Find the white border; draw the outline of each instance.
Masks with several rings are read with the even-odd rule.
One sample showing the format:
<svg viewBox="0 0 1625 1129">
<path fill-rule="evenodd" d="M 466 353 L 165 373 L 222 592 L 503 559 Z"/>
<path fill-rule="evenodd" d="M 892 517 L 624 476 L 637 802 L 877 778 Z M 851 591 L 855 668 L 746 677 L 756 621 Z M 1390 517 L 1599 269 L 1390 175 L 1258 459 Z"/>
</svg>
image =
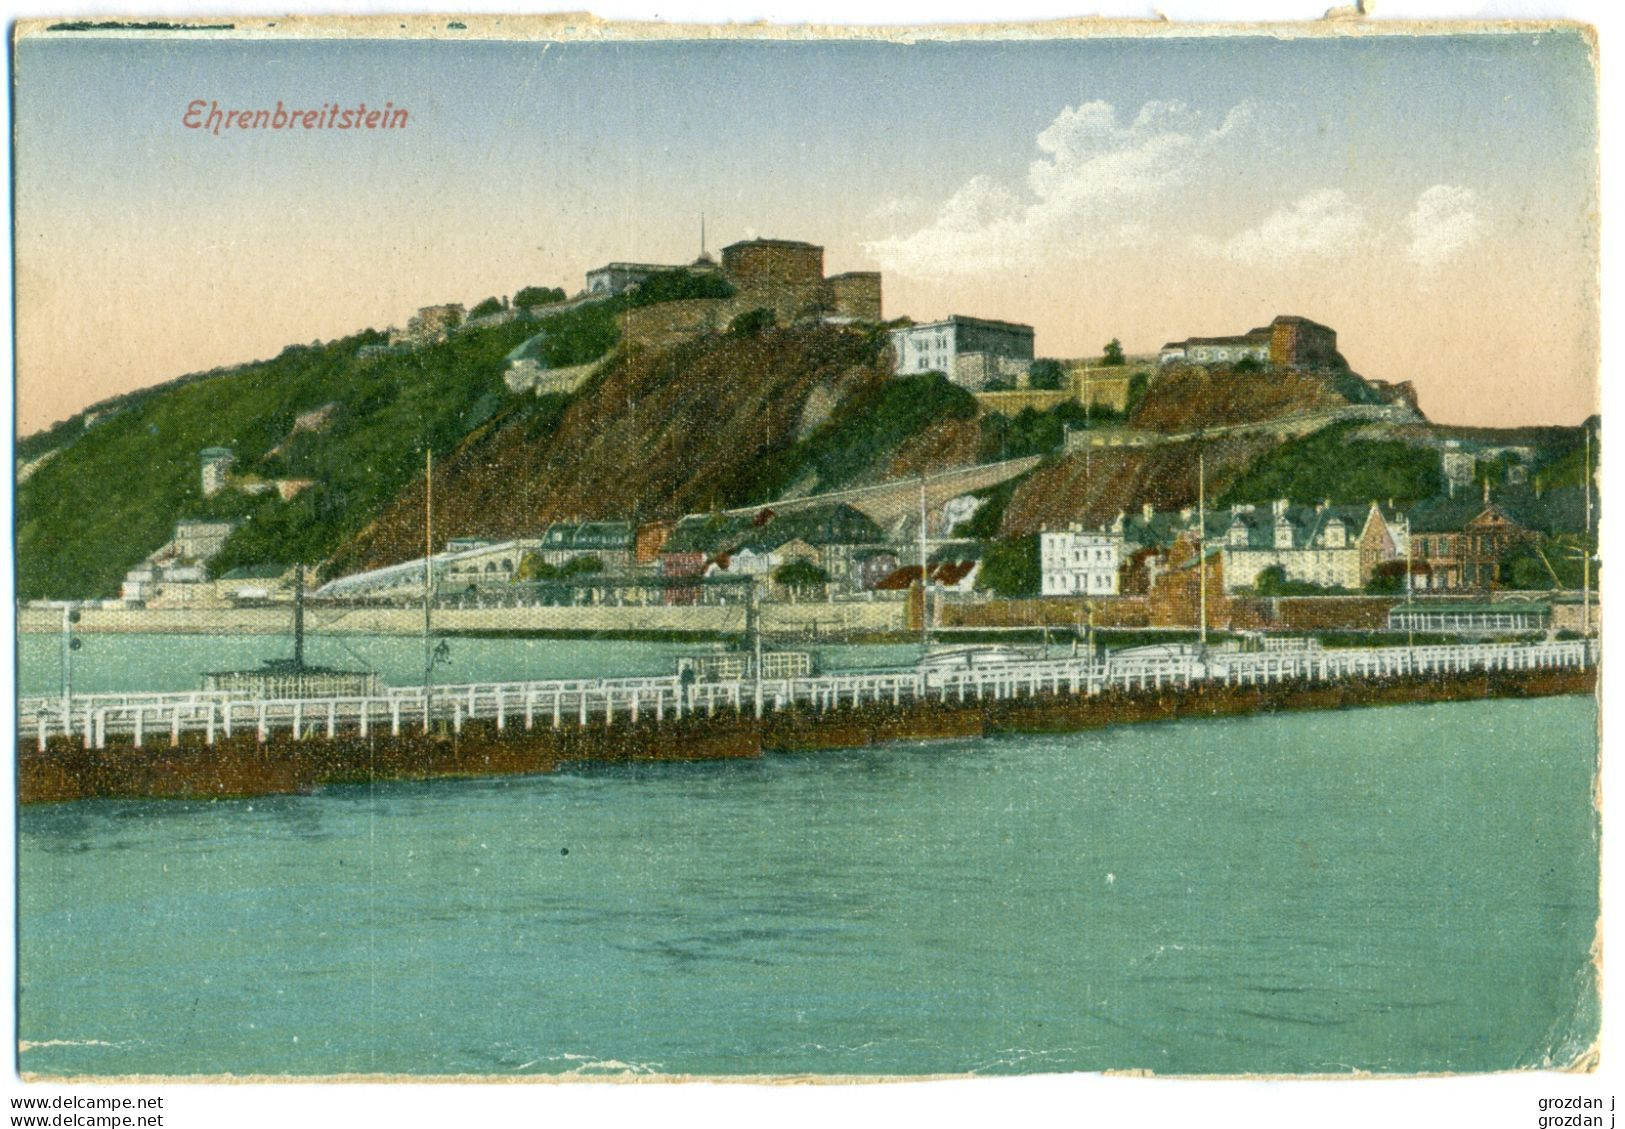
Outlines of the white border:
<svg viewBox="0 0 1625 1129">
<path fill-rule="evenodd" d="M 1537 1126 L 1537 1098 L 1570 1095 L 1623 1096 L 1618 991 L 1605 994 L 1602 1066 L 1592 1075 L 1533 1073 L 1442 1079 L 1295 1082 L 1146 1080 L 1079 1075 L 870 1085 L 400 1085 L 173 1085 L 70 1088 L 79 1093 L 164 1094 L 167 1126 L 516 1125 L 763 1126 L 1037 1124 L 1300 1127 Z M 1325 5 L 1289 0 L 1165 0 L 1155 5 L 1109 0 L 823 0 L 579 0 L 538 10 L 589 10 L 604 18 L 715 22 L 910 24 L 1065 18 L 1083 13 L 1140 18 L 1161 14 L 1174 21 L 1313 19 Z M 1374 20 L 1568 18 L 1598 24 L 1604 61 L 1622 18 L 1602 0 L 1464 3 L 1444 0 L 1398 0 L 1374 6 Z M 241 0 L 132 2 L 128 0 L 25 1 L 11 16 L 98 18 L 268 14 L 275 9 Z M 1618 225 L 1604 222 L 1603 373 L 1609 373 L 1618 303 Z M 1603 201 L 1617 185 L 1617 82 L 1603 67 Z M 489 11 L 493 7 L 422 0 L 344 5 L 344 12 Z M 1624 547 L 1609 503 L 1624 486 L 1604 459 L 1604 559 Z M 1621 871 L 1612 818 L 1604 831 L 1605 921 L 1616 917 L 1612 877 Z M 0 806 L 5 891 L 10 894 L 14 812 L 9 801 Z M 0 1103 L 17 1093 L 54 1094 L 69 1088 L 21 1083 L 0 1071 Z M 0 583 L 7 632 L 15 638 L 13 579 L 8 569 Z M 0 981 L 15 983 L 14 946 L 0 944 Z M 1604 754 L 1604 793 L 1620 794 L 1615 757 Z M 1604 378 L 1604 419 L 1615 418 L 1621 394 Z M 15 1031 L 12 998 L 0 993 L 0 1031 Z M 1604 700 L 1618 700 L 1612 662 L 1604 667 Z M 337 11 L 333 4 L 295 3 L 290 8 L 318 15 Z M 0 685 L 11 684 L 13 651 L 1 658 Z M 1614 577 L 1605 573 L 1603 605 L 1613 607 Z M 12 900 L 0 901 L 5 927 L 14 927 Z M 15 731 L 6 706 L 0 713 L 0 732 Z M 4 492 L 4 529 L 11 529 L 10 490 Z M 9 271 L 3 278 L 5 309 L 11 309 Z"/>
</svg>

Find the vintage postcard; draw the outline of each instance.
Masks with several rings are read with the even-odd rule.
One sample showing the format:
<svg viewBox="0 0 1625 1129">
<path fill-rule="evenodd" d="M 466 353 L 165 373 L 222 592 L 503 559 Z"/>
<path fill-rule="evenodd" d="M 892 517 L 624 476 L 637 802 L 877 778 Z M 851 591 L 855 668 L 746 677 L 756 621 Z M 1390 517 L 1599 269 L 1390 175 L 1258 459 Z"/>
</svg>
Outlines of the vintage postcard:
<svg viewBox="0 0 1625 1129">
<path fill-rule="evenodd" d="M 23 21 L 14 31 L 17 1072 L 25 1079 L 855 1079 L 1093 1072 L 1337 1077 L 1594 1070 L 1599 1052 L 1599 180 L 1596 40 L 1573 23 L 1201 27 L 1083 23 L 928 29 L 701 28 L 476 16 Z"/>
</svg>

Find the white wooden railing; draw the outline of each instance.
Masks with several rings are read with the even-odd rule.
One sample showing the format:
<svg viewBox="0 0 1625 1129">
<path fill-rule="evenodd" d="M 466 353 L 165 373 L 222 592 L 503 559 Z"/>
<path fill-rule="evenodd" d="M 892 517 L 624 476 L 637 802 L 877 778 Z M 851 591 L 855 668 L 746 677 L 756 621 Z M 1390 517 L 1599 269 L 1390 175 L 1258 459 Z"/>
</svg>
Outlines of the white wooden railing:
<svg viewBox="0 0 1625 1129">
<path fill-rule="evenodd" d="M 205 744 L 250 733 L 263 742 L 274 734 L 306 739 L 422 732 L 441 720 L 459 732 L 467 721 L 494 722 L 497 729 L 632 724 L 742 712 L 759 717 L 797 705 L 823 712 L 872 704 L 1001 700 L 1042 695 L 1098 695 L 1105 692 L 1144 692 L 1206 684 L 1234 686 L 1482 672 L 1588 668 L 1598 660 L 1596 641 L 1578 640 L 1316 650 L 1032 659 L 963 667 L 855 671 L 775 680 L 684 683 L 674 676 L 471 683 L 432 687 L 391 687 L 375 695 L 265 700 L 222 691 L 73 695 L 66 711 L 60 696 L 19 699 L 19 738 L 43 749 L 52 737 L 69 736 L 94 749 L 118 743 L 178 745 L 183 735 L 202 735 Z"/>
</svg>

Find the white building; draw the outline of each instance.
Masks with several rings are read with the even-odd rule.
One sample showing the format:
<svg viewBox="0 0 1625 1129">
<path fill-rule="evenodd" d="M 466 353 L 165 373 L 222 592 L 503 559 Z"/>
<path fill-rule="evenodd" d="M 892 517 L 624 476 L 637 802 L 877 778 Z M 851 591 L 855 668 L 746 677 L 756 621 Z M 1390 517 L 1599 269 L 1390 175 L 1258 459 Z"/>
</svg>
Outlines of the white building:
<svg viewBox="0 0 1625 1129">
<path fill-rule="evenodd" d="M 1087 530 L 1075 524 L 1062 531 L 1043 530 L 1040 535 L 1041 591 L 1043 595 L 1114 595 L 1118 592 L 1119 580 L 1120 548 L 1118 539 L 1105 531 Z"/>
<path fill-rule="evenodd" d="M 207 563 L 221 551 L 238 523 L 234 520 L 208 520 L 184 519 L 176 523 L 172 539 L 127 573 L 121 589 L 121 599 L 127 602 L 149 603 L 160 598 L 172 603 L 183 603 L 200 598 L 205 589 L 212 591 L 208 582 Z"/>
<path fill-rule="evenodd" d="M 1476 474 L 1477 456 L 1475 452 L 1461 449 L 1459 441 L 1446 441 L 1446 448 L 1441 455 L 1442 472 L 1447 481 L 1456 485 L 1472 485 Z"/>
<path fill-rule="evenodd" d="M 889 335 L 894 354 L 894 371 L 900 375 L 937 371 L 943 373 L 954 383 L 972 390 L 980 390 L 993 378 L 1013 382 L 1025 375 L 1034 357 L 1034 332 L 1032 326 L 956 315 L 938 322 L 893 329 Z"/>
<path fill-rule="evenodd" d="M 608 296 L 619 294 L 643 282 L 653 275 L 684 270 L 682 265 L 618 262 L 612 262 L 585 272 L 585 293 Z"/>
<path fill-rule="evenodd" d="M 213 496 L 225 487 L 235 459 L 234 453 L 231 449 L 222 447 L 211 447 L 200 451 L 202 493 L 205 498 Z"/>
</svg>

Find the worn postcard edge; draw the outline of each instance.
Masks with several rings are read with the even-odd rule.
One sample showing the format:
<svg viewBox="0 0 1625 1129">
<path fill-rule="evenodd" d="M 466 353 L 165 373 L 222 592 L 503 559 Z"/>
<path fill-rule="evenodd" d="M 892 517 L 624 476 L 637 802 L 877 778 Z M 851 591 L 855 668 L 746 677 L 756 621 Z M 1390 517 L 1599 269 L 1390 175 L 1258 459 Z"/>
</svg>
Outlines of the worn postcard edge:
<svg viewBox="0 0 1625 1129">
<path fill-rule="evenodd" d="M 1064 19 L 956 24 L 854 25 L 743 23 L 715 24 L 603 19 L 591 13 L 339 15 L 294 14 L 277 17 L 195 16 L 180 20 L 26 18 L 13 23 L 13 49 L 26 39 L 114 38 L 260 41 L 346 39 L 542 42 L 751 41 L 796 43 L 841 40 L 907 45 L 927 41 L 1035 41 L 1062 38 L 1268 37 L 1286 39 L 1341 37 L 1526 34 L 1560 30 L 1578 32 L 1586 42 L 1594 84 L 1600 84 L 1598 34 L 1594 24 L 1572 19 L 1372 20 L 1360 0 L 1355 5 L 1331 8 L 1319 20 L 1281 21 L 1176 22 L 1164 17 L 1140 19 L 1088 16 Z M 275 1084 L 279 1083 L 552 1085 L 605 1084 L 848 1085 L 980 1080 L 991 1076 L 972 1072 L 918 1075 L 764 1074 L 728 1075 L 667 1074 L 609 1075 L 567 1073 L 555 1075 L 415 1074 L 79 1075 L 18 1072 L 29 1083 L 182 1084 Z M 1600 1035 L 1568 1062 L 1487 1071 L 1396 1073 L 1263 1073 L 1167 1075 L 1139 1067 L 1041 1075 L 1054 1077 L 1150 1078 L 1180 1081 L 1348 1081 L 1486 1077 L 1535 1073 L 1594 1074 L 1600 1067 Z M 1593 792 L 1593 810 L 1602 813 L 1602 684 L 1592 693 L 1598 707 L 1598 749 Z M 1592 950 L 1596 999 L 1603 998 L 1603 917 L 1600 905 Z M 1590 379 L 1600 390 L 1601 363 Z"/>
</svg>

